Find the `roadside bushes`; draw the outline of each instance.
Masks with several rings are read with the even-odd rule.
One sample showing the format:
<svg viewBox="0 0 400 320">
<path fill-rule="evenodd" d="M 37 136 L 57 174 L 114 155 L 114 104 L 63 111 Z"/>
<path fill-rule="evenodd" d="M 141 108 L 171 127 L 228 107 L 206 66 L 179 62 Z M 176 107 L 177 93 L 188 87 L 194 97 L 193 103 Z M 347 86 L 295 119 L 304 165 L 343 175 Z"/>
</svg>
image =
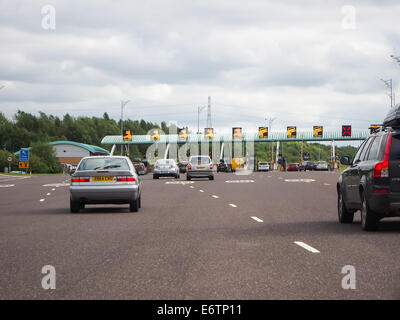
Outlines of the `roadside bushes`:
<svg viewBox="0 0 400 320">
<path fill-rule="evenodd" d="M 9 162 L 8 164 L 8 160 L 7 160 L 10 155 L 12 155 L 13 161 L 12 159 L 11 166 L 11 170 L 17 170 L 18 166 L 18 157 L 13 154 L 12 152 L 5 150 L 0 150 L 0 172 L 4 172 L 4 168 L 7 167 L 8 169 Z"/>
<path fill-rule="evenodd" d="M 30 152 L 30 163 L 33 173 L 62 173 L 62 168 L 56 157 L 56 155 L 52 145 L 49 143 L 37 142 L 32 145 Z"/>
</svg>

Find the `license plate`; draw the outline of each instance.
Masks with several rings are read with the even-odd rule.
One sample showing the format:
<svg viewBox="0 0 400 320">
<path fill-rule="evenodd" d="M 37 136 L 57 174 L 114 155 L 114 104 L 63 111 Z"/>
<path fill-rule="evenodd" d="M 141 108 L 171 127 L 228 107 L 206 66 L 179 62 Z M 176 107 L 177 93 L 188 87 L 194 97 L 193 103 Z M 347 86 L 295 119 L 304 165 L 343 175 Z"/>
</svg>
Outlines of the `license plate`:
<svg viewBox="0 0 400 320">
<path fill-rule="evenodd" d="M 114 177 L 112 176 L 95 176 L 97 177 L 92 177 L 92 181 L 95 182 L 105 182 L 114 181 Z"/>
<path fill-rule="evenodd" d="M 205 167 L 197 167 L 197 169 L 205 169 Z"/>
</svg>

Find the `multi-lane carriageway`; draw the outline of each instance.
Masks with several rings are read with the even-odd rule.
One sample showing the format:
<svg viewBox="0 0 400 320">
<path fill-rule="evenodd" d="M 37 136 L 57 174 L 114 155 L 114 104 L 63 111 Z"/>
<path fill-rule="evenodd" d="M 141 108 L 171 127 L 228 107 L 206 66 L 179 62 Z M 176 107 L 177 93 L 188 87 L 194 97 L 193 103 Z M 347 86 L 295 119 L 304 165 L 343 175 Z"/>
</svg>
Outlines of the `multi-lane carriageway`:
<svg viewBox="0 0 400 320">
<path fill-rule="evenodd" d="M 336 183 L 339 173 L 321 172 L 282 172 L 256 173 L 249 175 L 217 173 L 214 181 L 196 180 L 189 184 L 181 174 L 181 180 L 168 179 L 152 180 L 150 176 L 145 176 L 141 211 L 132 214 L 126 206 L 90 206 L 80 214 L 70 214 L 69 209 L 68 176 L 36 177 L 19 178 L 0 175 L 0 299 L 28 298 L 93 299 L 118 298 L 141 299 L 363 299 L 400 298 L 400 220 L 383 220 L 378 232 L 370 233 L 361 231 L 358 214 L 354 224 L 342 225 L 337 222 L 336 199 Z M 56 271 L 56 290 L 44 290 L 41 285 L 42 269 L 46 265 L 53 265 Z M 356 289 L 342 289 L 342 268 L 347 265 L 354 266 L 356 273 Z"/>
</svg>

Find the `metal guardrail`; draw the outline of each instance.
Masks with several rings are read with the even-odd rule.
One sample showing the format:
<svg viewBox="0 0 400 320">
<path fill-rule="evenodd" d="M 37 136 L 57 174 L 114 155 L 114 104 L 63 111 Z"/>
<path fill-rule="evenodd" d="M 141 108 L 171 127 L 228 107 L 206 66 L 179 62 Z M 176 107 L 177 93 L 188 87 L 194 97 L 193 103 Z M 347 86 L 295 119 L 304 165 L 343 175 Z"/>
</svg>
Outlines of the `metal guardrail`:
<svg viewBox="0 0 400 320">
<path fill-rule="evenodd" d="M 288 138 L 286 132 L 270 132 L 268 138 L 259 138 L 258 133 L 244 133 L 242 139 L 233 139 L 231 134 L 219 135 L 214 133 L 214 138 L 212 139 L 205 138 L 203 134 L 189 134 L 187 140 L 180 140 L 178 135 L 160 135 L 159 141 L 153 141 L 150 135 L 132 135 L 132 141 L 123 141 L 123 137 L 120 135 L 105 136 L 100 143 L 105 144 L 152 144 L 157 142 L 160 143 L 207 143 L 212 142 L 216 143 L 227 142 L 274 142 L 279 141 L 283 142 L 298 141 L 340 141 L 365 140 L 370 134 L 370 130 L 356 130 L 352 129 L 352 135 L 343 137 L 341 131 L 324 131 L 323 137 L 313 137 L 313 131 L 297 131 L 297 135 L 296 138 Z"/>
</svg>

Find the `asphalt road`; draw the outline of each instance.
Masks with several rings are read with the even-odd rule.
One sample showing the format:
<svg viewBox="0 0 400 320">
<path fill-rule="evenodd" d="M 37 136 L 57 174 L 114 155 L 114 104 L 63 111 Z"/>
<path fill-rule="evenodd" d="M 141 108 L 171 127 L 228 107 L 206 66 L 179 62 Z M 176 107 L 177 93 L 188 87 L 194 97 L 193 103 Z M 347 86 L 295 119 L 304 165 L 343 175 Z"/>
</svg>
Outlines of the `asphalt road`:
<svg viewBox="0 0 400 320">
<path fill-rule="evenodd" d="M 145 176 L 141 210 L 137 213 L 130 213 L 127 205 L 109 205 L 89 206 L 79 214 L 70 214 L 69 209 L 68 176 L 18 178 L 0 175 L 0 299 L 400 299 L 400 221 L 395 219 L 383 220 L 378 232 L 368 233 L 361 230 L 358 213 L 353 224 L 343 226 L 337 222 L 336 189 L 337 173 L 323 172 L 270 172 L 239 175 L 228 173 L 217 173 L 214 181 L 194 180 L 188 184 L 183 174 L 180 180 L 170 179 L 152 180 L 150 175 Z M 53 265 L 56 271 L 56 290 L 43 290 L 41 283 L 44 276 L 41 271 L 44 265 Z M 354 266 L 356 273 L 356 289 L 342 289 L 342 268 L 346 265 Z M 294 242 L 303 242 L 302 247 Z"/>
</svg>

